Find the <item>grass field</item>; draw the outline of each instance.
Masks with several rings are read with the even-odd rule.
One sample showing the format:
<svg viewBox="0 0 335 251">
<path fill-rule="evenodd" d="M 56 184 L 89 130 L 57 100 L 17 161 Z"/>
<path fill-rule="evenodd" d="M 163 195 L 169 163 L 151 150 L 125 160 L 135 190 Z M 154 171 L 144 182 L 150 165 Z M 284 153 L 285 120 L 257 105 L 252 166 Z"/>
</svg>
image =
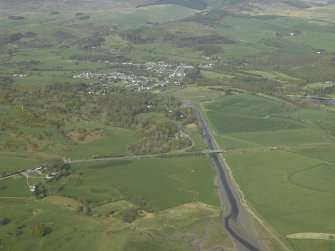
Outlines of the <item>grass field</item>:
<svg viewBox="0 0 335 251">
<path fill-rule="evenodd" d="M 158 159 L 142 159 L 131 161 L 117 161 L 74 165 L 70 168 L 72 174 L 57 181 L 48 182 L 46 186 L 53 192 L 58 186 L 63 186 L 60 192 L 40 200 L 33 199 L 33 195 L 29 190 L 25 177 L 19 176 L 2 180 L 0 184 L 0 206 L 1 216 L 9 218 L 9 223 L 0 227 L 1 243 L 2 247 L 7 248 L 21 249 L 26 248 L 40 250 L 48 249 L 77 250 L 136 250 L 177 250 L 184 251 L 191 250 L 186 241 L 188 237 L 196 239 L 199 243 L 199 247 L 209 248 L 215 246 L 233 247 L 230 239 L 224 229 L 222 223 L 221 211 L 213 183 L 212 168 L 207 156 L 195 156 Z M 136 220 L 132 224 L 124 223 L 119 220 L 122 211 L 135 206 L 132 200 L 140 195 L 148 202 L 147 207 L 154 212 L 145 212 Z M 33 223 L 41 223 L 50 232 L 42 237 L 33 237 L 29 226 Z M 92 216 L 87 216 L 77 210 L 84 205 L 83 201 L 90 201 Z M 194 127 L 189 127 L 188 131 L 195 139 L 197 147 L 201 147 L 203 143 Z M 104 216 L 111 210 L 115 211 L 114 218 Z M 41 180 L 37 178 L 29 178 L 30 185 Z M 76 243 L 80 238 L 84 240 L 80 244 Z"/>
<path fill-rule="evenodd" d="M 177 250 L 183 251 L 192 250 L 184 240 L 184 236 L 193 236 L 201 242 L 205 246 L 211 247 L 215 245 L 224 245 L 231 246 L 231 242 L 222 228 L 220 211 L 204 204 L 193 203 L 175 208 L 162 211 L 158 215 L 144 216 L 132 224 L 125 224 L 114 218 L 109 219 L 82 215 L 68 208 L 64 208 L 61 204 L 51 204 L 44 200 L 40 201 L 25 199 L 8 199 L 0 198 L 0 207 L 2 214 L 10 219 L 9 223 L 0 228 L 1 242 L 2 248 L 12 248 L 16 250 L 28 249 L 43 250 L 47 249 L 54 250 L 114 250 L 118 251 L 139 250 Z M 29 228 L 33 222 L 42 223 L 46 227 L 52 231 L 41 238 L 33 237 Z M 82 240 L 78 243 L 78 239 Z"/>
<path fill-rule="evenodd" d="M 319 161 L 286 152 L 273 152 L 269 153 L 261 153 L 225 154 L 235 178 L 249 203 L 256 213 L 261 216 L 283 240 L 287 234 L 299 232 L 321 232 L 332 233 L 333 229 L 334 216 L 333 211 L 335 206 L 333 198 L 334 194 L 334 165 L 326 165 Z M 326 242 L 320 242 L 324 244 L 317 250 L 325 250 L 328 245 Z M 304 250 L 313 250 L 314 245 Z M 289 242 L 295 243 L 295 239 Z M 321 241 L 314 241 L 317 243 Z"/>
<path fill-rule="evenodd" d="M 218 72 L 217 72 L 206 70 L 202 70 L 201 73 L 204 77 L 211 79 L 211 78 L 214 79 L 229 79 L 233 77 L 234 76 L 226 74 Z"/>
<path fill-rule="evenodd" d="M 61 193 L 67 196 L 86 199 L 95 203 L 108 202 L 125 198 L 130 199 L 140 196 L 144 197 L 148 202 L 149 206 L 158 210 L 193 201 L 198 201 L 217 206 L 217 199 L 214 188 L 211 171 L 211 167 L 207 157 L 203 156 L 197 157 L 183 157 L 160 159 L 142 159 L 134 161 L 116 161 L 112 162 L 75 165 L 72 168 L 74 174 L 70 178 L 65 184 Z M 78 179 L 77 172 L 81 173 Z"/>
<path fill-rule="evenodd" d="M 220 148 L 232 150 L 225 155 L 234 175 L 250 206 L 292 250 L 314 251 L 335 250 L 334 241 L 320 241 L 285 239 L 288 234 L 303 232 L 334 232 L 335 159 L 334 155 L 335 113 L 324 110 L 302 109 L 274 98 L 244 93 L 224 96 L 225 92 L 210 87 L 223 87 L 231 91 L 245 89 L 251 92 L 309 95 L 332 94 L 335 42 L 333 5 L 301 9 L 285 3 L 272 3 L 208 0 L 209 9 L 201 11 L 170 4 L 135 7 L 138 1 L 122 1 L 113 8 L 108 1 L 86 1 L 81 7 L 57 0 L 57 14 L 44 11 L 49 5 L 56 9 L 54 2 L 39 4 L 25 1 L 9 12 L 0 9 L 0 75 L 13 77 L 15 93 L 22 90 L 22 96 L 53 83 L 87 84 L 96 81 L 91 79 L 76 79 L 72 76 L 85 72 L 103 73 L 118 72 L 151 76 L 151 72 L 133 68 L 123 62 L 143 63 L 163 61 L 169 64 L 186 63 L 201 71 L 186 76 L 179 86 L 172 84 L 154 91 L 174 96 L 182 100 L 191 100 L 202 108 Z M 207 155 L 186 157 L 148 158 L 71 165 L 68 176 L 46 183 L 50 193 L 45 199 L 37 200 L 29 190 L 29 185 L 40 182 L 45 178 L 16 176 L 0 180 L 0 217 L 9 217 L 9 223 L 0 227 L 0 250 L 155 250 L 191 250 L 190 243 L 196 243 L 195 250 L 212 250 L 214 246 L 232 249 L 232 244 L 222 225 L 222 215 L 213 180 L 213 171 Z M 51 158 L 88 159 L 94 157 L 130 155 L 129 146 L 141 140 L 137 131 L 110 127 L 104 117 L 99 121 L 89 121 L 82 110 L 89 110 L 96 99 L 86 102 L 88 98 L 86 91 L 76 100 L 66 94 L 46 100 L 36 98 L 37 106 L 29 111 L 30 102 L 21 102 L 20 97 L 6 91 L 6 86 L 0 94 L 0 122 L 0 173 L 32 168 Z M 129 224 L 120 221 L 123 212 L 136 206 L 135 200 L 140 196 L 147 202 L 146 208 L 134 222 Z M 194 140 L 194 152 L 207 148 L 196 126 L 192 124 L 182 130 Z M 39 125 L 19 124 L 20 106 L 31 114 L 44 115 Z M 32 222 L 40 222 L 53 231 L 43 237 L 34 237 L 29 229 Z M 155 123 L 169 120 L 163 113 L 140 114 L 136 119 Z M 57 103 L 62 111 L 79 110 L 74 116 L 58 116 L 44 112 L 52 105 Z M 91 208 L 91 217 L 78 209 L 87 205 Z M 9 17 L 12 13 L 24 17 L 18 20 Z M 96 95 L 100 95 L 105 87 L 103 83 Z M 114 216 L 107 216 L 111 210 L 115 211 Z M 203 66 L 211 63 L 211 69 Z M 12 123 L 11 130 L 6 119 Z M 1 5 L 9 5 L 5 0 Z M 57 129 L 53 124 L 60 123 Z M 227 5 L 241 2 L 235 6 Z M 240 9 L 234 14 L 235 7 Z"/>
<path fill-rule="evenodd" d="M 3 247 L 10 247 L 19 250 L 28 248 L 31 249 L 42 250 L 46 248 L 55 250 L 56 249 L 68 250 L 92 249 L 99 248 L 99 242 L 107 242 L 112 246 L 106 235 L 108 230 L 114 229 L 115 231 L 125 230 L 115 223 L 112 228 L 108 222 L 75 214 L 73 211 L 54 206 L 36 201 L 24 199 L 1 199 L 1 213 L 11 219 L 11 222 L 0 229 L 2 238 L 2 243 Z M 28 225 L 33 222 L 39 222 L 44 224 L 52 229 L 52 232 L 41 238 L 33 238 Z M 12 233 L 18 224 L 20 233 L 17 237 Z M 84 237 L 83 241 L 78 244 L 78 239 Z"/>
<path fill-rule="evenodd" d="M 265 71 L 253 70 L 249 70 L 251 71 L 247 71 L 247 73 L 250 73 L 260 77 L 268 79 L 273 80 L 280 82 L 286 82 L 292 80 L 299 80 L 296 78 L 294 78 L 282 73 L 273 71 Z"/>
<path fill-rule="evenodd" d="M 116 128 L 111 130 L 111 132 L 101 139 L 97 139 L 90 142 L 85 143 L 77 143 L 73 148 L 69 154 L 69 157 L 73 159 L 87 159 L 91 158 L 95 156 L 114 155 L 114 156 L 119 155 L 126 155 L 128 152 L 128 146 L 136 142 L 135 132 L 130 130 Z"/>
<path fill-rule="evenodd" d="M 215 129 L 214 133 L 218 134 L 218 139 L 225 148 L 238 148 L 246 146 L 270 146 L 293 145 L 330 142 L 334 142 L 334 138 L 328 132 L 333 130 L 332 122 L 335 118 L 335 114 L 331 112 L 310 110 L 297 109 L 286 103 L 248 94 L 239 94 L 227 96 L 220 100 L 210 103 L 205 106 L 209 120 Z"/>
<path fill-rule="evenodd" d="M 335 165 L 327 164 L 324 163 L 319 165 L 294 173 L 290 176 L 290 180 L 294 183 L 298 185 L 317 190 L 323 192 L 335 192 L 334 175 L 335 177 Z"/>
<path fill-rule="evenodd" d="M 30 159 L 15 157 L 0 157 L 0 171 L 8 172 L 12 171 L 16 171 L 22 169 L 29 169 L 34 167 L 39 164 L 40 164 L 41 160 L 35 159 Z"/>
<path fill-rule="evenodd" d="M 206 146 L 202 136 L 198 131 L 198 129 L 195 124 L 194 127 L 188 127 L 186 131 L 187 134 L 191 137 L 195 144 L 193 149 L 191 150 L 198 151 L 206 149 Z"/>
<path fill-rule="evenodd" d="M 197 86 L 188 86 L 186 87 L 181 89 L 179 88 L 175 90 L 168 92 L 169 94 L 172 93 L 177 97 L 184 100 L 190 99 L 196 102 L 202 101 L 211 100 L 218 98 L 222 96 L 222 92 L 217 91 L 209 89 L 209 88 Z"/>
<path fill-rule="evenodd" d="M 225 155 L 234 176 L 251 208 L 260 216 L 281 239 L 285 240 L 285 236 L 291 233 L 310 232 L 318 232 L 333 233 L 333 228 L 335 204 L 333 198 L 335 189 L 334 142 L 332 134 L 334 130 L 332 121 L 335 117 L 333 112 L 302 109 L 292 106 L 280 101 L 247 94 L 235 94 L 207 104 L 204 107 L 215 137 L 220 146 L 227 149 L 236 148 L 251 148 L 268 146 L 277 147 L 273 151 L 237 152 L 229 152 Z M 292 250 L 327 250 L 332 247 L 331 243 L 324 241 L 306 241 L 310 246 L 299 240 L 289 239 L 288 244 Z M 300 149 L 285 150 L 280 150 L 282 146 L 296 146 Z M 318 146 L 319 143 L 332 143 Z M 268 118 L 272 118 L 270 122 L 266 122 Z"/>
<path fill-rule="evenodd" d="M 19 175 L 6 179 L 0 181 L 0 187 L 1 185 L 0 193 L 0 197 L 27 197 L 31 196 L 31 191 L 30 193 L 29 188 L 27 185 L 26 178 L 23 177 Z"/>
<path fill-rule="evenodd" d="M 298 154 L 321 160 L 321 161 L 334 163 L 335 161 L 335 156 L 333 155 L 335 148 L 334 146 L 324 146 L 326 147 L 322 147 L 307 149 L 297 150 L 293 151 Z"/>
</svg>

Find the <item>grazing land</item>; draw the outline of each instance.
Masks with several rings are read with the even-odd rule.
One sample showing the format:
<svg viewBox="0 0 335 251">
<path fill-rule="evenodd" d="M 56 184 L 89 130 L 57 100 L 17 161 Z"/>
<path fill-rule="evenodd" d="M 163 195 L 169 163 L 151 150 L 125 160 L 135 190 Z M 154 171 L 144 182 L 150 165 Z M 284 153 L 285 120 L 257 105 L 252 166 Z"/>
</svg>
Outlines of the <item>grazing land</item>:
<svg viewBox="0 0 335 251">
<path fill-rule="evenodd" d="M 335 152 L 335 43 L 335 1 L 182 0 L 76 1 L 0 0 L 0 250 L 197 250 L 204 251 L 237 249 L 223 225 L 226 205 L 220 205 L 217 192 L 218 181 L 212 168 L 195 109 L 200 109 L 209 124 L 212 134 L 228 163 L 232 174 L 249 208 L 261 221 L 259 235 L 269 230 L 273 240 L 273 250 L 326 251 L 335 250 L 334 234 Z M 70 160 L 91 160 L 79 164 Z"/>
<path fill-rule="evenodd" d="M 72 168 L 74 173 L 63 186 L 61 194 L 72 197 L 83 198 L 96 203 L 109 202 L 116 201 L 124 198 L 129 199 L 140 197 L 145 198 L 150 208 L 162 209 L 193 201 L 199 201 L 214 206 L 218 206 L 216 195 L 213 188 L 212 173 L 207 171 L 211 170 L 207 157 L 203 156 L 193 156 L 191 157 L 181 157 L 161 159 L 160 158 L 150 159 L 142 159 L 134 161 L 117 161 L 102 163 L 95 163 L 75 165 Z M 65 183 L 62 179 L 58 183 Z M 80 171 L 80 177 L 76 176 Z"/>
<path fill-rule="evenodd" d="M 332 199 L 334 195 L 334 177 L 335 167 L 333 155 L 334 143 L 332 122 L 334 118 L 334 113 L 320 111 L 316 117 L 311 116 L 317 111 L 295 107 L 284 102 L 250 94 L 237 94 L 226 96 L 216 101 L 208 103 L 204 106 L 220 146 L 229 151 L 225 155 L 233 174 L 251 209 L 265 221 L 275 233 L 284 240 L 287 235 L 304 232 L 332 233 L 334 217 L 333 212 L 335 205 Z M 309 246 L 305 245 L 303 250 L 326 250 L 332 246 L 331 242 L 316 241 Z M 289 245 L 292 249 L 301 247 L 302 243 L 293 239 L 289 239 Z"/>
<path fill-rule="evenodd" d="M 48 196 L 38 202 L 30 197 L 25 178 L 16 176 L 15 180 L 7 179 L 2 185 L 0 198 L 2 202 L 0 208 L 2 213 L 13 219 L 8 224 L 0 229 L 2 236 L 6 236 L 2 241 L 3 246 L 19 249 L 23 247 L 40 248 L 48 247 L 54 249 L 78 248 L 76 244 L 78 237 L 89 235 L 89 238 L 80 244 L 84 248 L 104 250 L 108 250 L 112 247 L 116 250 L 147 250 L 152 248 L 162 250 L 191 250 L 184 238 L 194 241 L 192 245 L 209 248 L 215 246 L 231 246 L 230 240 L 223 227 L 221 213 L 213 184 L 210 164 L 206 156 L 192 157 L 168 158 L 163 161 L 159 159 L 148 159 L 129 162 L 108 162 L 101 164 L 78 165 L 73 167 L 73 175 L 45 184 L 49 191 L 55 191 L 51 187 L 62 186 L 57 195 Z M 43 223 L 44 228 L 52 229 L 51 233 L 45 233 L 42 244 L 37 238 L 31 238 L 30 227 L 35 222 Z M 137 220 L 130 224 L 122 221 L 125 214 L 140 205 L 142 209 L 138 213 Z M 89 209 L 89 215 L 85 212 Z"/>
</svg>

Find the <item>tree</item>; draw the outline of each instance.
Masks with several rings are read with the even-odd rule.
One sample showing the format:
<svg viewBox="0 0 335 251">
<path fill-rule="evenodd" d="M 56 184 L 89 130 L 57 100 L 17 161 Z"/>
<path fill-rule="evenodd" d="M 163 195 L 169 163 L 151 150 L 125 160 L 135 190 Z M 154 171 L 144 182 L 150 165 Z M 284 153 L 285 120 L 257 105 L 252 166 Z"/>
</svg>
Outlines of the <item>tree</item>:
<svg viewBox="0 0 335 251">
<path fill-rule="evenodd" d="M 52 159 L 48 164 L 48 168 L 49 166 L 52 170 L 57 171 L 61 170 L 64 166 L 64 160 L 60 158 L 54 158 L 56 159 Z"/>
<path fill-rule="evenodd" d="M 122 220 L 125 222 L 130 223 L 134 221 L 138 216 L 138 212 L 139 213 L 137 208 L 133 207 L 131 208 L 129 208 L 125 210 L 122 214 Z"/>
<path fill-rule="evenodd" d="M 1 217 L 0 220 L 0 226 L 7 225 L 10 221 L 10 219 L 6 217 Z"/>
<path fill-rule="evenodd" d="M 199 80 L 203 78 L 201 74 L 201 72 L 199 66 L 195 66 L 187 75 L 185 79 L 185 81 L 195 81 Z"/>
<path fill-rule="evenodd" d="M 0 88 L 7 88 L 11 87 L 11 86 L 14 81 L 12 77 L 10 76 L 0 76 Z"/>
<path fill-rule="evenodd" d="M 21 228 L 22 228 L 21 224 L 19 220 L 15 220 L 13 226 L 13 231 L 16 237 L 17 236 L 19 235 L 22 234 L 22 232 Z"/>
<path fill-rule="evenodd" d="M 85 215 L 89 215 L 91 212 L 91 207 L 90 209 L 89 205 L 85 205 L 82 207 L 82 211 Z"/>
<path fill-rule="evenodd" d="M 143 209 L 147 204 L 147 202 L 145 198 L 141 196 L 139 196 L 133 199 L 133 203 L 139 206 L 139 208 Z"/>
</svg>

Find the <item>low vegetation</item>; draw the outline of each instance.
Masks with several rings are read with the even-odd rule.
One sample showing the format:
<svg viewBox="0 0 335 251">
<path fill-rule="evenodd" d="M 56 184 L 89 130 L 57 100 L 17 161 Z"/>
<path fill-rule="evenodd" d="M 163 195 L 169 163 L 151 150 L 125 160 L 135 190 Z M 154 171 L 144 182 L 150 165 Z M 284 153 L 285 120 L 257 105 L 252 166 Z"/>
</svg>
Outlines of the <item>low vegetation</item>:
<svg viewBox="0 0 335 251">
<path fill-rule="evenodd" d="M 334 153 L 335 119 L 334 112 L 335 82 L 334 7 L 331 1 L 304 1 L 178 0 L 84 1 L 80 6 L 73 1 L 16 1 L 0 1 L 0 59 L 0 245 L 2 249 L 23 250 L 200 250 L 229 249 L 233 245 L 222 224 L 222 214 L 213 183 L 213 174 L 208 157 L 200 152 L 206 148 L 192 105 L 201 108 L 209 123 L 216 141 L 223 150 L 233 174 L 249 206 L 264 222 L 266 226 L 292 250 L 334 250 L 334 242 L 330 240 L 300 239 L 286 238 L 297 233 L 333 234 Z M 93 162 L 70 164 L 72 160 L 86 160 Z M 99 162 L 100 158 L 112 158 L 107 162 Z"/>
<path fill-rule="evenodd" d="M 332 223 L 328 220 L 332 218 L 332 212 L 335 205 L 331 201 L 334 191 L 333 173 L 335 169 L 332 156 L 334 145 L 334 129 L 331 125 L 335 115 L 331 112 L 323 112 L 328 115 L 323 116 L 321 111 L 316 111 L 312 109 L 303 109 L 287 102 L 249 94 L 234 94 L 205 105 L 206 112 L 220 146 L 229 151 L 225 155 L 233 174 L 249 205 L 256 214 L 263 218 L 273 231 L 283 240 L 287 240 L 289 246 L 293 249 L 300 245 L 299 241 L 284 239 L 287 235 L 304 232 L 311 232 L 332 233 Z M 327 250 L 330 244 L 326 242 L 319 243 L 315 242 L 310 247 L 304 246 L 304 250 L 312 250 L 317 247 L 321 250 Z"/>
</svg>

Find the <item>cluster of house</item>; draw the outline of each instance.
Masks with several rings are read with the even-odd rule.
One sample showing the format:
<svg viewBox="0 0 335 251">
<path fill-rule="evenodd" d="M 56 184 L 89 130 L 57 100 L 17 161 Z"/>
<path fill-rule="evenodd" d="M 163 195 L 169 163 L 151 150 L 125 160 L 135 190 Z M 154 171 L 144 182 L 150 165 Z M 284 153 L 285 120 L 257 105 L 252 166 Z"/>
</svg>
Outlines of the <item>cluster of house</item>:
<svg viewBox="0 0 335 251">
<path fill-rule="evenodd" d="M 121 82 L 127 85 L 144 85 L 152 80 L 147 77 L 143 76 L 130 75 L 122 72 L 104 73 L 99 73 L 85 72 L 87 73 L 83 73 L 73 76 L 73 78 L 90 79 L 94 79 L 98 81 L 100 83 L 112 83 Z"/>
<path fill-rule="evenodd" d="M 160 61 L 161 62 L 148 62 L 144 64 L 146 68 L 148 71 L 155 72 L 161 75 L 168 75 L 169 78 L 173 78 L 178 77 L 176 78 L 181 78 L 186 76 L 186 71 L 193 68 L 193 66 L 182 63 L 175 66 L 173 65 L 168 64 L 164 62 Z"/>
<path fill-rule="evenodd" d="M 147 91 L 153 89 L 166 86 L 169 84 L 181 85 L 180 84 L 181 79 L 185 77 L 188 69 L 194 68 L 190 65 L 182 63 L 177 65 L 171 65 L 164 62 L 148 62 L 144 64 L 135 64 L 131 62 L 123 63 L 121 64 L 125 64 L 130 65 L 137 67 L 143 67 L 149 72 L 154 73 L 154 76 L 147 77 L 142 75 L 129 74 L 122 72 L 102 73 L 98 73 L 88 72 L 79 74 L 72 77 L 74 78 L 89 79 L 93 79 L 97 82 L 91 84 L 106 85 L 107 88 L 109 84 L 117 83 L 123 83 L 127 89 L 133 89 L 139 92 Z M 94 94 L 93 90 L 88 93 L 90 94 Z"/>
<path fill-rule="evenodd" d="M 199 68 L 205 69 L 208 69 L 213 67 L 213 64 L 211 63 L 207 64 L 201 64 L 200 63 Z"/>
<path fill-rule="evenodd" d="M 36 167 L 35 169 L 29 169 L 22 172 L 21 175 L 28 177 L 36 175 L 42 175 L 44 171 L 44 167 L 42 166 L 38 166 L 40 167 Z"/>
<path fill-rule="evenodd" d="M 45 172 L 46 171 L 45 167 L 41 166 L 39 166 L 33 169 L 29 169 L 22 172 L 21 175 L 28 177 L 37 176 L 35 175 L 42 176 Z M 45 179 L 47 180 L 51 180 L 55 178 L 58 174 L 58 172 L 53 172 L 45 174 Z M 32 184 L 34 185 L 29 186 L 31 192 L 35 192 L 38 188 L 38 185 L 36 184 Z"/>
<path fill-rule="evenodd" d="M 29 186 L 31 192 L 33 192 L 37 191 L 38 187 L 38 185 L 36 184 L 31 185 L 33 186 Z"/>
<path fill-rule="evenodd" d="M 13 77 L 22 77 L 20 78 L 24 77 L 27 77 L 27 74 L 13 74 Z"/>
<path fill-rule="evenodd" d="M 59 172 L 51 172 L 53 173 L 46 174 L 45 178 L 48 180 L 50 180 L 56 177 L 58 173 Z"/>
</svg>

